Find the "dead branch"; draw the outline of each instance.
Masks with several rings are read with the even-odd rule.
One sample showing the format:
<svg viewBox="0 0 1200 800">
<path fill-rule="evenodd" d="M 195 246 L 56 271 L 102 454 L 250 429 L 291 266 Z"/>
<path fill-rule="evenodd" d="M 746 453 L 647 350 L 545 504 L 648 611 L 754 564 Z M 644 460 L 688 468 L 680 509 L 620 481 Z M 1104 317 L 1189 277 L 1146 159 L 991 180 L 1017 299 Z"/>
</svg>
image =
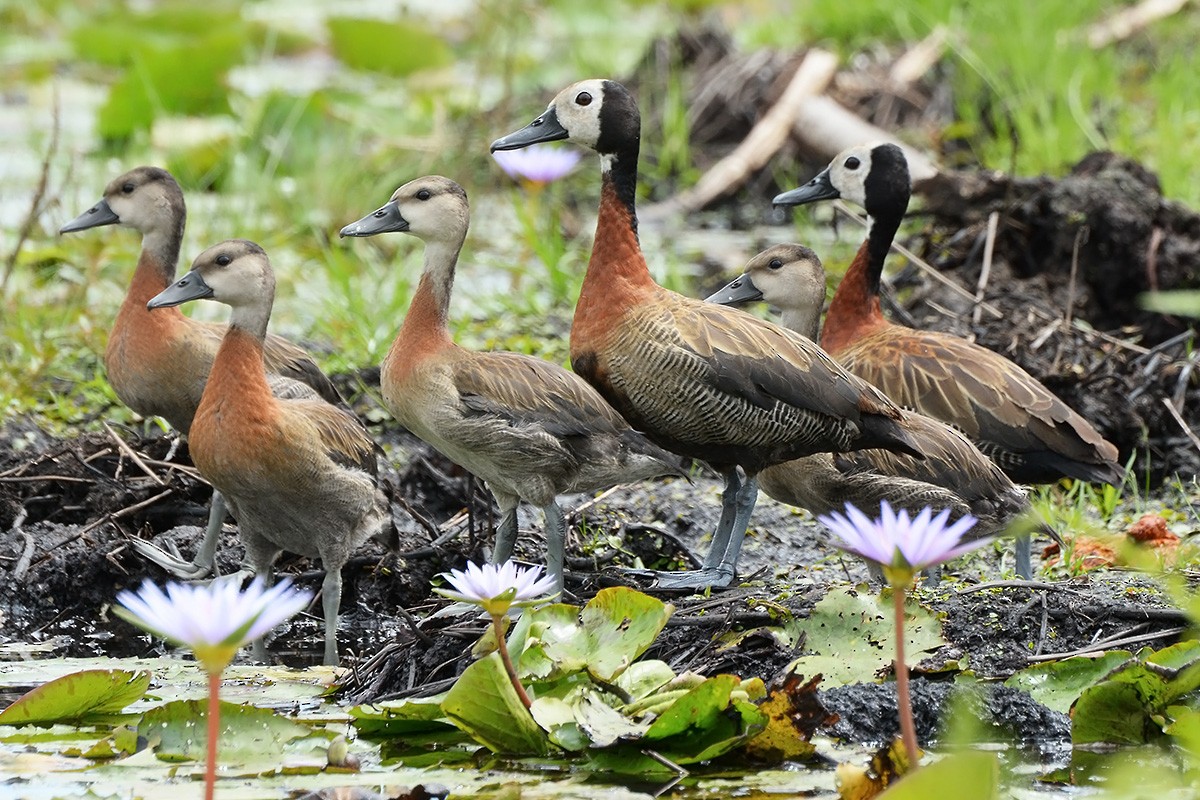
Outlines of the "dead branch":
<svg viewBox="0 0 1200 800">
<path fill-rule="evenodd" d="M 1116 42 L 1124 41 L 1153 23 L 1178 12 L 1187 5 L 1188 0 L 1144 0 L 1137 5 L 1125 8 L 1090 26 L 1087 32 L 1087 42 L 1092 49 L 1099 49 Z"/>
<path fill-rule="evenodd" d="M 838 58 L 827 50 L 813 49 L 808 52 L 779 100 L 769 109 L 735 150 L 708 170 L 693 187 L 664 202 L 648 207 L 641 215 L 647 219 L 680 211 L 694 211 L 737 189 L 754 173 L 763 168 L 787 141 L 789 134 L 795 127 L 801 104 L 810 97 L 825 90 L 835 73 Z"/>
</svg>

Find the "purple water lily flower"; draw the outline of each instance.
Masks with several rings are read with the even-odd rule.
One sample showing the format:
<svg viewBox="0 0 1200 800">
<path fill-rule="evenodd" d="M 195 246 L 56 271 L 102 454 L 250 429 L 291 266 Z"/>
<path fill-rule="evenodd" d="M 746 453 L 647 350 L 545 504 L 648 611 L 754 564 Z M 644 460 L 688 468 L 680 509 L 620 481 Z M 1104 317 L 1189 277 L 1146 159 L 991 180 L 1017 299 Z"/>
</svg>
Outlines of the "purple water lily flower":
<svg viewBox="0 0 1200 800">
<path fill-rule="evenodd" d="M 510 177 L 538 184 L 545 184 L 561 179 L 571 172 L 581 159 L 581 153 L 576 150 L 543 145 L 535 145 L 524 149 L 507 151 L 496 151 L 493 156 L 500 166 Z"/>
<path fill-rule="evenodd" d="M 819 516 L 818 520 L 830 530 L 834 537 L 836 546 L 879 564 L 894 586 L 899 578 L 907 586 L 913 574 L 927 567 L 945 562 L 988 543 L 987 538 L 961 542 L 962 536 L 977 523 L 975 516 L 966 515 L 948 525 L 950 510 L 945 509 L 935 516 L 928 506 L 913 518 L 906 510 L 894 511 L 886 501 L 881 501 L 880 518 L 875 521 L 851 504 L 846 504 L 846 514 L 835 512 Z"/>
<path fill-rule="evenodd" d="M 469 562 L 465 570 L 452 570 L 448 573 L 442 573 L 454 590 L 435 588 L 435 592 L 452 599 L 481 606 L 490 614 L 504 614 L 512 607 L 523 607 L 547 601 L 555 595 L 555 581 L 551 576 L 540 577 L 543 567 L 537 566 L 527 568 L 521 567 L 511 560 L 499 565 L 488 564 L 481 566 Z"/>
<path fill-rule="evenodd" d="M 257 578 L 243 590 L 237 575 L 231 575 L 203 584 L 168 583 L 165 590 L 146 580 L 137 591 L 122 590 L 113 609 L 117 615 L 161 638 L 192 649 L 209 673 L 222 671 L 243 644 L 258 638 L 305 608 L 312 598 L 312 592 L 294 589 L 286 578 L 268 589 L 261 578 Z"/>
</svg>

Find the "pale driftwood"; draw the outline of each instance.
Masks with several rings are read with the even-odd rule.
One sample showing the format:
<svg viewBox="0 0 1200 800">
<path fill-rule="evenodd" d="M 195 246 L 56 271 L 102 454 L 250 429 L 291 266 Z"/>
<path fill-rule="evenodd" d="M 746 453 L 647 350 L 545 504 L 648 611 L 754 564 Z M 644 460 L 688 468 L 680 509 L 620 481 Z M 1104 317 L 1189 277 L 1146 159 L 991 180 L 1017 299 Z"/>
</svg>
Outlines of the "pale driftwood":
<svg viewBox="0 0 1200 800">
<path fill-rule="evenodd" d="M 792 132 L 795 139 L 806 148 L 825 158 L 830 158 L 848 147 L 860 144 L 891 142 L 901 147 L 907 159 L 912 180 L 916 182 L 934 177 L 940 172 L 932 160 L 919 151 L 897 140 L 894 135 L 866 121 L 827 96 L 807 97 L 795 119 Z"/>
<path fill-rule="evenodd" d="M 888 76 L 894 86 L 906 87 L 916 82 L 940 60 L 945 51 L 949 32 L 945 26 L 938 25 L 923 39 L 907 51 L 892 64 Z"/>
<path fill-rule="evenodd" d="M 661 203 L 646 207 L 640 216 L 647 218 L 700 209 L 741 186 L 750 175 L 762 169 L 786 142 L 794 127 L 801 105 L 813 96 L 824 91 L 837 71 L 837 57 L 828 51 L 814 48 L 808 52 L 779 99 L 758 122 L 737 148 L 707 171 L 694 186 Z"/>
<path fill-rule="evenodd" d="M 1141 3 L 1121 10 L 1090 26 L 1087 32 L 1087 42 L 1092 49 L 1099 49 L 1113 43 L 1125 40 L 1154 22 L 1177 13 L 1187 5 L 1188 0 L 1143 0 Z"/>
</svg>

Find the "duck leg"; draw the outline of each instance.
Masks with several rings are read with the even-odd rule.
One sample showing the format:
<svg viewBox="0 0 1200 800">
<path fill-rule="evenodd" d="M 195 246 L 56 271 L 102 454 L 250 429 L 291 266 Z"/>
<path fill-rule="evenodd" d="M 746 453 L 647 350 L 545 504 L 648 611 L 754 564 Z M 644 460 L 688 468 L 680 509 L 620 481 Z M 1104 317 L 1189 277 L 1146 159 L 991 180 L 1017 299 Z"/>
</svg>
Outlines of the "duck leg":
<svg viewBox="0 0 1200 800">
<path fill-rule="evenodd" d="M 337 627 L 342 589 L 341 568 L 330 564 L 326 566 L 326 573 L 322 586 L 322 597 L 325 625 L 325 643 L 323 664 L 335 666 L 339 664 L 337 637 Z"/>
<path fill-rule="evenodd" d="M 547 542 L 546 558 L 547 568 L 547 574 L 555 578 L 555 590 L 561 594 L 565 585 L 564 569 L 565 561 L 565 540 L 566 530 L 564 513 L 555 500 L 543 508 L 545 516 L 545 531 Z"/>
<path fill-rule="evenodd" d="M 1015 547 L 1016 572 L 1020 578 L 1027 580 L 1032 579 L 1032 553 L 1031 534 L 1027 532 L 1017 535 Z"/>
<path fill-rule="evenodd" d="M 757 502 L 759 488 L 756 476 L 747 475 L 737 490 L 734 503 L 735 515 L 726 546 L 722 551 L 723 555 L 717 570 L 725 581 L 722 585 L 728 585 L 735 578 L 737 565 L 750 518 Z M 713 551 L 716 552 L 715 541 Z M 710 552 L 710 560 L 714 553 Z"/>
<path fill-rule="evenodd" d="M 725 588 L 733 581 L 737 559 L 744 539 L 745 529 L 757 498 L 757 481 L 749 477 L 744 483 L 737 467 L 731 467 L 724 472 L 725 486 L 722 498 L 722 511 L 707 555 L 701 569 L 684 571 L 625 570 L 622 574 L 653 581 L 647 588 L 700 590 L 708 588 Z M 731 558 L 733 566 L 726 566 Z M 736 531 L 740 521 L 741 529 Z"/>
<path fill-rule="evenodd" d="M 492 564 L 502 564 L 510 559 L 513 553 L 518 529 L 517 508 L 519 500 L 515 498 L 503 498 L 496 496 L 501 509 L 501 519 L 496 531 L 496 536 L 492 559 Z"/>
<path fill-rule="evenodd" d="M 215 552 L 219 543 L 220 533 L 227 510 L 227 505 L 220 493 L 214 489 L 207 527 L 195 560 L 191 561 L 184 558 L 173 544 L 168 544 L 168 549 L 161 548 L 147 541 L 134 538 L 130 542 L 132 547 L 139 555 L 157 565 L 172 575 L 185 580 L 197 580 L 206 577 L 215 569 Z"/>
<path fill-rule="evenodd" d="M 265 643 L 265 632 L 264 635 L 253 640 L 251 646 L 251 655 L 254 661 L 262 663 L 269 663 Z M 255 565 L 254 574 L 263 576 L 265 588 L 272 587 L 274 578 L 272 565 L 268 564 L 263 568 L 259 569 L 259 565 Z"/>
</svg>

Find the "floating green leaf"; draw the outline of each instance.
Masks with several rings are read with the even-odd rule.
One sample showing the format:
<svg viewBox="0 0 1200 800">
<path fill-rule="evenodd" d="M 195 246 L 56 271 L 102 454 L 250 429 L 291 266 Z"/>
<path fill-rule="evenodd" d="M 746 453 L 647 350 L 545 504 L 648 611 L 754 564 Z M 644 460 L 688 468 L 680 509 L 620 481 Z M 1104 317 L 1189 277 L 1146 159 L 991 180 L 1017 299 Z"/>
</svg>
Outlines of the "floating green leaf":
<svg viewBox="0 0 1200 800">
<path fill-rule="evenodd" d="M 652 748 L 665 754 L 674 762 L 680 764 L 696 763 L 714 758 L 732 749 L 764 729 L 768 717 L 752 703 L 737 700 L 734 693 L 741 680 L 731 675 L 719 675 L 702 682 L 670 706 L 647 730 L 643 738 Z"/>
<path fill-rule="evenodd" d="M 349 713 L 354 720 L 355 727 L 364 735 L 385 736 L 396 736 L 414 733 L 444 730 L 453 725 L 446 719 L 441 707 L 442 695 L 432 698 L 410 699 L 367 705 L 361 705 L 350 708 Z"/>
<path fill-rule="evenodd" d="M 1121 669 L 1099 683 L 1083 691 L 1072 710 L 1072 740 L 1074 744 L 1098 743 L 1141 744 L 1162 735 L 1167 707 L 1183 695 L 1200 687 L 1200 641 L 1188 640 L 1156 652 L 1143 651 Z"/>
<path fill-rule="evenodd" d="M 1005 685 L 1025 691 L 1040 703 L 1052 709 L 1066 713 L 1085 689 L 1101 680 L 1123 664 L 1134 659 L 1129 651 L 1109 651 L 1097 657 L 1077 656 L 1063 660 L 1036 665 L 1019 671 L 1005 681 Z"/>
<path fill-rule="evenodd" d="M 571 605 L 555 604 L 529 612 L 528 637 L 520 662 L 522 670 L 543 678 L 586 670 L 600 681 L 611 682 L 621 675 L 653 642 L 675 609 L 671 605 L 627 587 L 611 587 L 602 590 L 580 611 Z"/>
<path fill-rule="evenodd" d="M 523 705 L 510 680 L 498 653 L 493 653 L 469 665 L 442 700 L 442 711 L 457 725 L 494 752 L 529 755 L 544 755 L 552 751 L 552 747 L 546 735 Z"/>
<path fill-rule="evenodd" d="M 108 670 L 87 670 L 69 674 L 50 681 L 28 692 L 0 713 L 0 724 L 11 725 L 65 721 L 78 721 L 97 716 L 117 713 L 130 704 L 142 698 L 149 686 L 151 675 L 150 671 Z"/>
<path fill-rule="evenodd" d="M 346 17 L 330 17 L 327 21 L 333 53 L 351 68 L 378 72 L 395 76 L 405 76 L 420 70 L 442 67 L 452 62 L 453 58 L 450 48 L 442 38 L 422 25 L 413 21 L 387 22 L 381 20 Z"/>
<path fill-rule="evenodd" d="M 980 752 L 965 752 L 951 755 L 922 767 L 906 775 L 887 790 L 878 796 L 879 800 L 926 800 L 930 798 L 951 795 L 957 800 L 996 800 L 1000 797 L 999 788 L 999 765 L 995 754 Z"/>
<path fill-rule="evenodd" d="M 125 75 L 112 87 L 108 100 L 98 113 L 98 131 L 103 138 L 123 139 L 138 130 L 148 129 L 159 112 L 203 115 L 229 112 L 228 99 L 223 77 L 230 68 L 240 63 L 243 57 L 244 40 L 235 33 L 219 31 L 195 40 L 138 51 Z"/>
<path fill-rule="evenodd" d="M 267 709 L 244 705 L 222 702 L 220 706 L 220 756 L 222 764 L 270 764 L 277 765 L 287 742 L 314 734 L 309 727 Z M 207 700 L 174 701 L 152 709 L 144 714 L 138 726 L 138 735 L 149 740 L 158 758 L 165 761 L 199 760 L 204 758 L 207 739 Z"/>
<path fill-rule="evenodd" d="M 858 681 L 887 669 L 894 659 L 894 618 L 890 600 L 886 603 L 877 596 L 846 589 L 834 589 L 816 604 L 803 626 L 806 635 L 805 647 L 811 654 L 799 658 L 790 665 L 790 671 L 810 675 L 822 673 L 825 686 L 836 686 Z M 905 634 L 907 663 L 911 666 L 919 662 L 927 652 L 945 644 L 939 622 L 913 599 L 906 606 Z"/>
</svg>

